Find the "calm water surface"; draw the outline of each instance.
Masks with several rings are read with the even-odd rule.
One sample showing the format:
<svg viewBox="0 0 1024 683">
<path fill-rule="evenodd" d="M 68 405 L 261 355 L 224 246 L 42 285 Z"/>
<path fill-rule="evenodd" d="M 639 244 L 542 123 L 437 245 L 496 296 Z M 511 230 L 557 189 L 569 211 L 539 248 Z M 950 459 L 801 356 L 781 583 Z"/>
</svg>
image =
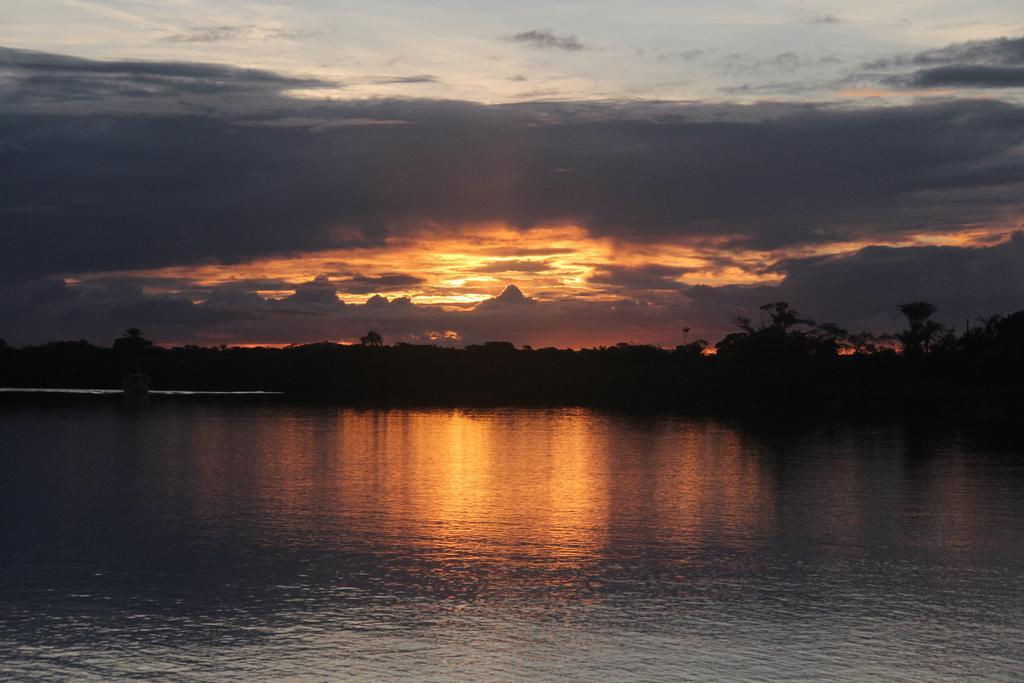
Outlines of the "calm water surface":
<svg viewBox="0 0 1024 683">
<path fill-rule="evenodd" d="M 616 416 L 579 410 L 375 411 L 202 403 L 176 398 L 135 412 L 97 400 L 62 406 L 0 407 L 0 679 L 101 680 L 115 676 L 180 680 L 326 679 L 815 680 L 1020 680 L 1024 667 L 1024 456 L 980 447 L 958 433 L 908 426 L 842 426 L 782 434 L 711 421 Z"/>
</svg>

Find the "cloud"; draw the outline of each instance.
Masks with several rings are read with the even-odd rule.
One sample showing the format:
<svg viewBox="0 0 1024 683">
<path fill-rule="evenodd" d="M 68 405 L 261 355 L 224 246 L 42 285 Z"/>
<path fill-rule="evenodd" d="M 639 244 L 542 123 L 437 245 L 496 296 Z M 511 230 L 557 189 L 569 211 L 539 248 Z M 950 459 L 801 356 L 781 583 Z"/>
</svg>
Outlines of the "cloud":
<svg viewBox="0 0 1024 683">
<path fill-rule="evenodd" d="M 536 304 L 536 300 L 526 297 L 516 285 L 510 283 L 498 296 L 488 299 L 477 304 L 474 310 L 479 311 L 505 311 L 526 306 L 531 306 Z"/>
<path fill-rule="evenodd" d="M 239 39 L 260 39 L 270 41 L 282 40 L 287 41 L 295 41 L 304 39 L 315 35 L 314 31 L 260 28 L 254 25 L 217 25 L 213 26 L 193 26 L 183 32 L 168 35 L 160 38 L 158 42 L 184 44 L 211 43 L 224 42 Z"/>
<path fill-rule="evenodd" d="M 819 62 L 800 55 L 792 51 L 785 51 L 767 57 L 745 53 L 732 53 L 724 55 L 716 64 L 717 68 L 726 73 L 734 73 L 769 72 L 780 71 L 787 72 L 806 67 L 815 65 Z"/>
<path fill-rule="evenodd" d="M 401 235 L 442 234 L 468 225 L 498 223 L 524 230 L 543 225 L 578 225 L 592 236 L 651 243 L 714 239 L 719 249 L 774 249 L 836 241 L 890 240 L 924 231 L 941 233 L 989 223 L 1005 225 L 1024 211 L 1024 108 L 998 101 L 961 101 L 846 110 L 826 106 L 771 104 L 750 106 L 623 102 L 565 102 L 488 105 L 465 102 L 395 99 L 339 101 L 294 100 L 280 93 L 295 80 L 264 71 L 171 63 L 99 62 L 9 51 L 0 53 L 17 61 L 13 92 L 0 115 L 0 206 L 7 248 L 0 252 L 0 280 L 203 263 L 234 263 L 268 256 L 382 245 Z M 67 99 L 76 86 L 93 93 L 96 73 L 167 78 L 175 96 L 147 92 L 131 97 Z M 247 97 L 224 98 L 190 91 L 180 84 L 213 84 L 213 92 L 252 87 Z M 521 250 L 493 256 L 521 257 L 555 252 L 527 243 Z M 36 82 L 57 73 L 69 81 L 51 101 L 52 84 Z M 228 109 L 181 109 L 182 104 L 220 102 Z"/>
<path fill-rule="evenodd" d="M 801 21 L 806 24 L 813 25 L 836 25 L 846 23 L 843 19 L 832 14 L 825 14 L 821 15 L 812 15 L 804 17 Z"/>
<path fill-rule="evenodd" d="M 13 72 L 16 78 L 20 72 L 28 72 L 32 75 L 48 72 L 87 74 L 101 74 L 121 76 L 141 76 L 176 78 L 200 78 L 247 82 L 254 81 L 308 85 L 323 84 L 317 79 L 293 79 L 269 71 L 203 63 L 143 61 L 139 60 L 99 61 L 20 49 L 0 47 L 0 68 Z"/>
<path fill-rule="evenodd" d="M 283 300 L 289 303 L 305 305 L 336 307 L 342 303 L 337 296 L 337 288 L 326 275 L 321 275 L 309 282 L 300 284 L 295 286 L 295 293 Z"/>
<path fill-rule="evenodd" d="M 881 79 L 886 84 L 901 87 L 924 88 L 938 87 L 995 88 L 1011 88 L 1024 87 L 1024 38 L 1003 38 L 959 43 L 914 54 L 888 57 L 864 65 L 866 69 L 884 70 L 916 68 L 916 70 L 886 76 Z"/>
<path fill-rule="evenodd" d="M 514 260 L 502 260 L 498 261 L 494 261 L 478 266 L 473 269 L 476 273 L 511 273 L 515 272 L 524 273 L 530 273 L 543 272 L 551 269 L 551 265 L 544 261 Z"/>
<path fill-rule="evenodd" d="M 252 100 L 260 101 L 263 106 L 286 91 L 294 89 L 339 88 L 342 84 L 315 78 L 282 75 L 271 71 L 204 63 L 119 60 L 101 61 L 9 48 L 0 47 L 0 101 L 4 102 L 4 113 L 30 110 L 51 113 L 62 110 L 68 113 L 82 114 L 98 111 L 133 113 L 192 113 L 220 108 L 229 93 L 234 106 L 241 107 Z"/>
<path fill-rule="evenodd" d="M 678 280 L 691 269 L 653 264 L 648 264 L 640 267 L 628 267 L 612 265 L 599 266 L 589 281 L 593 284 L 601 285 L 615 289 L 625 290 L 632 293 L 658 291 L 681 291 L 690 288 Z"/>
<path fill-rule="evenodd" d="M 550 30 L 539 30 L 535 29 L 514 34 L 506 38 L 508 41 L 521 44 L 533 49 L 554 49 L 572 52 L 581 51 L 586 48 L 575 35 L 558 35 Z"/>
<path fill-rule="evenodd" d="M 1024 87 L 1024 67 L 1009 67 L 973 65 L 948 66 L 919 70 L 903 82 L 912 87 L 951 87 L 1004 88 L 1015 88 Z"/>
<path fill-rule="evenodd" d="M 354 341 L 369 329 L 379 330 L 389 342 L 466 344 L 508 338 L 520 344 L 548 345 L 611 344 L 663 330 L 668 340 L 675 321 L 665 308 L 626 301 L 602 302 L 575 301 L 540 302 L 526 296 L 514 286 L 469 310 L 453 311 L 415 303 L 406 298 L 370 297 L 364 304 L 344 303 L 334 297 L 333 287 L 321 277 L 297 287 L 295 295 L 281 300 L 266 300 L 232 285 L 216 288 L 204 302 L 196 303 L 180 296 L 152 295 L 130 285 L 96 284 L 70 286 L 59 280 L 46 279 L 0 291 L 0 336 L 17 345 L 54 339 L 83 338 L 107 346 L 126 326 L 140 325 L 147 335 L 163 343 L 285 343 L 319 341 L 325 339 Z"/>
<path fill-rule="evenodd" d="M 305 40 L 318 34 L 318 31 L 302 30 L 298 29 L 294 30 L 267 30 L 264 35 L 265 39 L 272 41 L 276 40 L 291 41 Z"/>
<path fill-rule="evenodd" d="M 783 299 L 820 322 L 833 321 L 850 330 L 891 331 L 901 329 L 904 322 L 897 306 L 907 301 L 926 300 L 937 304 L 940 319 L 950 324 L 981 316 L 1018 310 L 1024 305 L 1024 232 L 1016 232 L 1007 242 L 987 247 L 894 247 L 872 246 L 841 255 L 790 260 L 777 264 L 776 268 L 786 276 L 779 285 L 708 287 L 693 287 L 685 295 L 693 301 L 689 310 L 697 325 L 717 327 L 717 335 L 729 330 L 721 322 L 727 312 L 758 318 L 757 305 Z"/>
<path fill-rule="evenodd" d="M 979 64 L 995 66 L 1011 66 L 1024 64 L 1024 37 L 1016 38 L 1001 37 L 996 39 L 972 41 L 952 44 L 941 48 L 926 50 L 914 54 L 885 58 L 874 62 L 869 65 L 874 68 L 883 68 L 905 66 L 925 66 L 967 64 Z"/>
<path fill-rule="evenodd" d="M 410 84 L 433 83 L 440 82 L 436 76 L 428 74 L 419 74 L 421 75 L 379 77 L 372 80 L 373 84 Z"/>
<path fill-rule="evenodd" d="M 255 260 L 332 252 L 353 253 L 410 241 L 472 236 L 475 226 L 502 225 L 523 234 L 522 246 L 481 250 L 477 274 L 543 273 L 543 260 L 573 252 L 532 238 L 534 228 L 569 226 L 605 243 L 657 252 L 661 245 L 691 245 L 727 258 L 739 250 L 813 250 L 839 243 L 901 242 L 921 233 L 936 235 L 1018 224 L 1024 212 L 1024 109 L 1009 102 L 960 100 L 878 108 L 776 103 L 746 106 L 693 103 L 560 101 L 499 105 L 410 99 L 344 100 L 297 99 L 286 94 L 308 80 L 237 67 L 167 62 L 102 62 L 7 49 L 0 52 L 0 226 L 0 336 L 16 341 L 72 336 L 100 339 L 143 320 L 162 341 L 302 341 L 361 334 L 374 325 L 393 338 L 428 339 L 431 331 L 455 330 L 466 340 L 509 338 L 520 343 L 609 343 L 632 339 L 670 342 L 678 322 L 697 318 L 712 338 L 733 307 L 786 298 L 816 316 L 850 324 L 892 314 L 893 298 L 935 298 L 943 311 L 1017 308 L 1020 239 L 994 248 L 873 248 L 823 260 L 784 261 L 775 269 L 786 278 L 780 287 L 688 288 L 685 271 L 655 256 L 646 264 L 595 263 L 589 282 L 600 297 L 562 297 L 546 274 L 541 292 L 509 290 L 489 304 L 452 312 L 406 300 L 355 304 L 337 298 L 427 290 L 422 273 L 397 261 L 384 272 L 362 266 L 328 266 L 320 279 L 299 286 L 271 277 L 212 288 L 197 281 L 146 280 L 122 272 L 188 266 L 250 264 Z M 946 286 L 927 273 L 955 273 L 956 282 Z M 258 292 L 280 292 L 278 301 L 263 300 Z M 867 290 L 863 303 L 849 297 Z"/>
<path fill-rule="evenodd" d="M 410 121 L 380 119 L 361 117 L 348 118 L 335 116 L 289 116 L 264 119 L 250 119 L 236 120 L 235 124 L 240 125 L 258 127 L 303 129 L 312 132 L 327 130 L 333 128 L 357 126 L 370 126 L 411 125 Z"/>
<path fill-rule="evenodd" d="M 457 334 L 440 342 L 466 344 L 498 338 L 535 346 L 612 344 L 621 341 L 679 344 L 682 325 L 713 342 L 732 330 L 729 321 L 735 314 L 759 318 L 758 305 L 782 299 L 820 322 L 831 321 L 851 330 L 895 331 L 904 325 L 897 305 L 910 300 L 930 300 L 939 307 L 939 320 L 959 324 L 966 318 L 1019 309 L 1024 298 L 1024 231 L 1004 242 L 985 247 L 868 247 L 840 255 L 786 260 L 774 267 L 786 277 L 777 285 L 690 287 L 674 282 L 685 270 L 652 264 L 630 268 L 607 267 L 596 277 L 621 294 L 621 298 L 537 300 L 510 284 L 500 294 L 467 310 L 448 310 L 402 298 L 371 297 L 364 303 L 344 303 L 336 297 L 337 284 L 323 275 L 303 284 L 233 283 L 211 289 L 199 303 L 184 295 L 149 294 L 129 279 L 84 282 L 73 286 L 52 277 L 0 288 L 0 335 L 15 345 L 64 338 L 85 338 L 105 345 L 127 326 L 140 326 L 154 339 L 167 343 L 284 343 L 339 339 L 355 340 L 368 329 L 378 329 L 391 341 L 432 342 L 442 330 Z M 263 299 L 249 290 L 254 285 L 269 289 L 294 288 L 296 294 L 279 300 Z"/>
<path fill-rule="evenodd" d="M 250 25 L 244 26 L 221 25 L 221 26 L 194 27 L 186 32 L 174 34 L 159 38 L 160 42 L 175 43 L 209 43 L 222 42 L 246 36 L 252 32 L 254 27 Z"/>
<path fill-rule="evenodd" d="M 367 276 L 359 274 L 334 280 L 334 284 L 338 290 L 345 293 L 360 294 L 365 294 L 381 292 L 387 292 L 415 287 L 424 283 L 424 279 L 416 276 L 398 273 L 389 273 L 378 276 Z"/>
<path fill-rule="evenodd" d="M 675 51 L 660 51 L 657 53 L 656 60 L 661 63 L 676 62 L 691 62 L 705 54 L 705 50 L 694 48 Z"/>
<path fill-rule="evenodd" d="M 487 256 L 502 257 L 518 257 L 541 256 L 550 256 L 573 253 L 573 249 L 565 247 L 554 247 L 542 246 L 540 247 L 496 247 L 487 249 L 481 252 Z"/>
</svg>

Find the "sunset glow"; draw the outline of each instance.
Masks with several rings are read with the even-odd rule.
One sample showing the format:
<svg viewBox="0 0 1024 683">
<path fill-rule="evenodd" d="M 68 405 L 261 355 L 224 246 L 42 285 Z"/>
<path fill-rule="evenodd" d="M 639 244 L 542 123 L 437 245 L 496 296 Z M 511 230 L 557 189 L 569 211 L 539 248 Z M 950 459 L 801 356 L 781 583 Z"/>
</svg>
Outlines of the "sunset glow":
<svg viewBox="0 0 1024 683">
<path fill-rule="evenodd" d="M 655 266 L 679 272 L 678 277 L 665 277 L 663 293 L 676 287 L 775 284 L 784 277 L 770 266 L 785 259 L 849 254 L 869 245 L 897 247 L 928 246 L 982 247 L 1006 242 L 1015 229 L 979 227 L 953 233 L 921 234 L 871 242 L 840 242 L 781 251 L 749 251 L 718 248 L 713 240 L 702 240 L 691 246 L 667 243 L 624 243 L 611 238 L 591 238 L 583 228 L 568 226 L 517 231 L 507 227 L 487 227 L 455 231 L 448 237 L 396 238 L 381 246 L 257 260 L 248 263 L 166 267 L 157 269 L 113 271 L 66 278 L 71 285 L 99 278 L 123 277 L 144 279 L 146 292 L 172 295 L 237 283 L 266 299 L 281 299 L 295 294 L 294 286 L 324 276 L 337 286 L 340 299 L 359 303 L 366 295 L 415 298 L 415 302 L 459 310 L 491 298 L 512 283 L 537 300 L 554 300 L 565 297 L 585 297 L 591 300 L 616 300 L 624 296 L 657 294 L 658 289 L 625 289 L 601 282 L 601 272 L 612 266 L 625 269 Z M 391 284 L 387 278 L 399 274 L 420 281 L 413 284 Z M 354 275 L 362 278 L 351 291 L 346 289 Z M 256 283 L 278 283 L 273 289 Z"/>
<path fill-rule="evenodd" d="M 0 473 L 5 524 L 0 524 L 0 680 L 734 681 L 1015 679 L 1024 669 L 1023 535 L 1024 289 L 1024 5 L 1022 1 L 820 0 L 515 0 L 0 0 Z"/>
<path fill-rule="evenodd" d="M 492 20 L 446 5 L 429 8 L 399 1 L 401 18 L 381 27 L 374 11 L 307 5 L 267 8 L 191 3 L 187 20 L 173 7 L 94 1 L 69 3 L 60 16 L 77 31 L 55 31 L 38 3 L 15 0 L 0 31 L 0 168 L 13 170 L 0 213 L 13 242 L 4 254 L 0 319 L 12 320 L 9 338 L 20 344 L 64 334 L 104 343 L 125 327 L 139 325 L 162 343 L 272 345 L 327 340 L 352 342 L 373 327 L 390 341 L 459 345 L 499 339 L 519 344 L 583 347 L 628 342 L 675 346 L 683 333 L 712 342 L 730 333 L 734 316 L 757 318 L 760 304 L 784 299 L 810 318 L 881 333 L 899 323 L 898 301 L 928 297 L 953 321 L 985 316 L 1020 299 L 1024 123 L 1019 38 L 1006 33 L 1016 10 L 997 1 L 983 21 L 966 10 L 904 7 L 898 21 L 887 4 L 811 12 L 773 3 L 740 9 L 709 4 L 688 11 L 668 3 L 646 8 L 641 25 L 618 5 L 596 13 L 569 6 L 544 27 L 524 8 L 505 8 Z M 684 37 L 660 27 L 688 26 Z"/>
</svg>

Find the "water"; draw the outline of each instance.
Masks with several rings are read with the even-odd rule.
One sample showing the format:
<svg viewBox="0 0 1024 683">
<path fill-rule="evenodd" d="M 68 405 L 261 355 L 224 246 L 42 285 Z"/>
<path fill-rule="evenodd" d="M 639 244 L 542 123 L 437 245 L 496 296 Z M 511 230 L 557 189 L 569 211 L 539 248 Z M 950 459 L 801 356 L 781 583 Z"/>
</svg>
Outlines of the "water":
<svg viewBox="0 0 1024 683">
<path fill-rule="evenodd" d="M 341 679 L 794 680 L 1012 680 L 1024 671 L 1024 456 L 983 448 L 955 431 L 909 426 L 844 426 L 780 433 L 711 421 L 618 416 L 578 410 L 366 411 L 203 402 L 177 397 L 135 412 L 99 398 L 36 407 L 0 406 L 0 679 L 101 680 L 116 676 L 168 680 Z"/>
</svg>

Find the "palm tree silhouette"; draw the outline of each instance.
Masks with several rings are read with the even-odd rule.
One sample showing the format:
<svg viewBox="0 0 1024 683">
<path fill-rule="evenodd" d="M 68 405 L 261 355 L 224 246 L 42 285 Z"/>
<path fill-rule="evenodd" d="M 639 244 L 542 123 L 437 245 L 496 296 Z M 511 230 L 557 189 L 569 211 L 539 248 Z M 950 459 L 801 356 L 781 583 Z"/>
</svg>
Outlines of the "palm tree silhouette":
<svg viewBox="0 0 1024 683">
<path fill-rule="evenodd" d="M 900 305 L 899 309 L 908 319 L 909 328 L 897 336 L 903 345 L 905 354 L 910 356 L 928 353 L 943 330 L 943 326 L 939 323 L 930 319 L 938 310 L 932 303 L 922 301 L 916 301 Z"/>
<path fill-rule="evenodd" d="M 137 328 L 132 327 L 127 329 L 124 333 L 113 342 L 113 348 L 118 351 L 138 354 L 153 347 L 153 342 L 143 336 L 142 331 Z"/>
</svg>

